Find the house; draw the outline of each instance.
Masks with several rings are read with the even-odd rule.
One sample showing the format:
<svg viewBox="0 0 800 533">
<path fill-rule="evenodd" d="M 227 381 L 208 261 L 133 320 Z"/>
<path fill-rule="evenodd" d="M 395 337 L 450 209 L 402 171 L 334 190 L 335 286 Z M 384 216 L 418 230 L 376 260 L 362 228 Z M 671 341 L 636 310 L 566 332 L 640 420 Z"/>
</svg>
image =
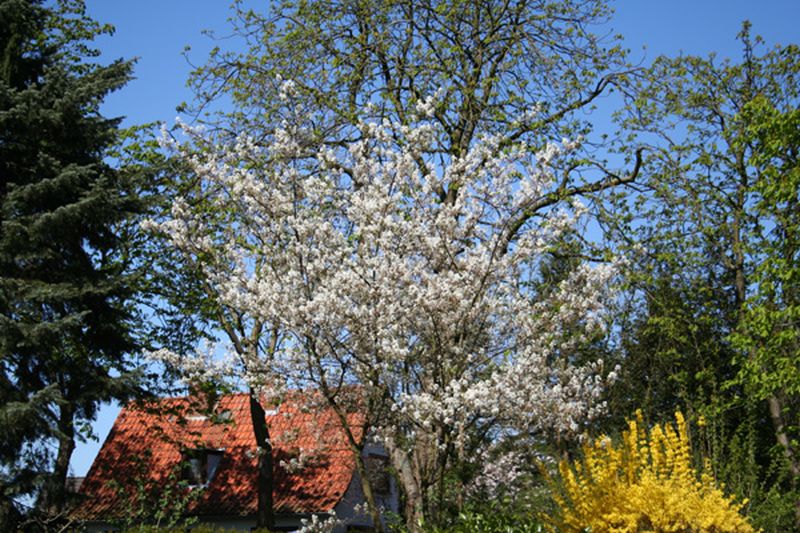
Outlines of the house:
<svg viewBox="0 0 800 533">
<path fill-rule="evenodd" d="M 170 398 L 142 404 L 130 404 L 122 410 L 80 488 L 81 501 L 74 515 L 90 531 L 108 531 L 118 524 L 148 521 L 164 524 L 179 516 L 195 516 L 201 522 L 232 529 L 248 530 L 254 526 L 257 504 L 256 447 L 247 394 L 230 394 L 202 408 L 196 398 Z M 273 446 L 274 478 L 273 498 L 277 530 L 293 531 L 313 515 L 330 516 L 333 512 L 343 523 L 339 531 L 369 529 L 371 522 L 363 510 L 363 495 L 353 456 L 338 419 L 331 408 L 314 404 L 313 395 L 297 392 L 288 395 L 278 406 L 265 412 Z M 398 495 L 395 481 L 388 475 L 386 455 L 380 445 L 366 444 L 363 452 L 380 505 L 388 511 L 398 512 Z M 349 414 L 349 421 L 357 425 L 359 414 Z"/>
</svg>

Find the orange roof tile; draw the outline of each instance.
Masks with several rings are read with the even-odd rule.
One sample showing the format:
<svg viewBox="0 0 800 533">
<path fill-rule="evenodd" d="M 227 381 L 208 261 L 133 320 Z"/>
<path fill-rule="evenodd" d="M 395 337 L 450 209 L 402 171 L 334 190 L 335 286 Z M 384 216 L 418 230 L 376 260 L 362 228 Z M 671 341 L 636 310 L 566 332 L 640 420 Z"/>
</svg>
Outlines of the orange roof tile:
<svg viewBox="0 0 800 533">
<path fill-rule="evenodd" d="M 189 398 L 169 398 L 141 405 L 131 404 L 122 410 L 81 486 L 80 492 L 85 498 L 75 513 L 76 518 L 85 520 L 119 518 L 147 501 L 147 495 L 157 498 L 179 481 L 183 449 L 224 449 L 216 474 L 196 499 L 187 504 L 188 515 L 246 516 L 255 514 L 257 505 L 255 443 L 247 393 L 221 396 L 216 408 L 216 414 L 230 412 L 230 421 L 222 423 L 192 414 Z M 338 419 L 331 408 L 309 406 L 314 395 L 293 392 L 282 402 L 276 412 L 270 410 L 266 417 L 273 445 L 274 481 L 273 497 L 275 513 L 330 512 L 341 499 L 348 487 L 354 472 L 354 461 Z M 285 468 L 286 464 L 301 454 L 312 455 L 302 468 Z M 174 492 L 168 504 L 181 500 L 180 492 Z M 357 426 L 361 416 L 349 415 L 352 426 Z"/>
</svg>

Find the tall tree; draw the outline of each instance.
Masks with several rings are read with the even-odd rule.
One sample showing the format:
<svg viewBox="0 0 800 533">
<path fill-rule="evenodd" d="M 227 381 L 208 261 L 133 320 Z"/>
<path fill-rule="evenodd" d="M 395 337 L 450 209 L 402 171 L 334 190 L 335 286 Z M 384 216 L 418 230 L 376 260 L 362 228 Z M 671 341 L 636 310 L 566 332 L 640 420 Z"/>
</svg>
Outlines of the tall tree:
<svg viewBox="0 0 800 533">
<path fill-rule="evenodd" d="M 119 120 L 103 118 L 98 110 L 105 96 L 127 83 L 132 63 L 120 60 L 103 67 L 91 61 L 98 53 L 87 45 L 97 35 L 111 31 L 86 17 L 82 0 L 69 0 L 46 6 L 38 0 L 3 0 L 0 4 L 0 273 L 0 422 L 4 436 L 0 450 L 0 490 L 4 519 L 11 521 L 17 514 L 12 500 L 15 496 L 37 494 L 34 521 L 50 520 L 64 510 L 69 462 L 82 426 L 94 418 L 100 402 L 122 397 L 132 388 L 133 376 L 125 355 L 136 345 L 131 332 L 133 313 L 127 302 L 132 290 L 126 264 L 127 256 L 117 233 L 120 222 L 139 206 L 131 186 L 103 160 L 110 146 L 117 141 Z"/>
<path fill-rule="evenodd" d="M 543 257 L 571 224 L 576 205 L 536 207 L 534 223 L 528 210 L 560 182 L 550 164 L 572 147 L 551 145 L 533 155 L 525 143 L 507 143 L 507 137 L 494 136 L 475 143 L 465 155 L 441 169 L 429 163 L 423 174 L 417 164 L 442 132 L 426 114 L 433 99 L 420 107 L 416 125 L 362 123 L 363 138 L 336 152 L 321 144 L 313 156 L 305 157 L 302 130 L 277 131 L 275 143 L 261 150 L 248 137 L 217 148 L 206 145 L 200 155 L 183 152 L 199 179 L 205 201 L 198 206 L 192 197 L 179 198 L 173 209 L 174 219 L 159 225 L 187 255 L 203 259 L 203 274 L 222 303 L 282 333 L 285 341 L 270 353 L 270 359 L 246 359 L 244 379 L 253 386 L 264 385 L 265 377 L 277 375 L 289 383 L 313 385 L 338 415 L 349 441 L 375 525 L 380 528 L 380 519 L 362 456 L 363 435 L 370 430 L 386 445 L 406 495 L 407 525 L 413 529 L 438 518 L 437 501 L 450 465 L 473 447 L 476 427 L 495 436 L 503 432 L 574 437 L 598 411 L 595 402 L 604 383 L 602 361 L 581 362 L 575 354 L 597 332 L 604 284 L 611 269 L 575 265 L 555 288 L 535 282 Z M 443 177 L 464 186 L 452 204 L 441 202 L 435 187 Z M 194 360 L 185 365 L 186 372 L 208 372 L 205 362 Z M 348 421 L 347 412 L 354 405 L 363 415 L 357 425 Z M 164 354 L 172 363 L 181 360 L 175 354 Z"/>
<path fill-rule="evenodd" d="M 743 382 L 759 400 L 768 402 L 770 416 L 794 493 L 795 525 L 800 528 L 800 390 L 800 251 L 800 113 L 797 106 L 787 108 L 760 94 L 746 104 L 740 116 L 748 134 L 747 142 L 754 148 L 748 163 L 757 169 L 758 179 L 753 185 L 753 216 L 758 222 L 753 234 L 748 252 L 752 259 L 753 271 L 750 280 L 753 286 L 734 340 L 747 355 L 740 375 Z M 800 47 L 789 47 L 783 51 L 786 59 L 775 63 L 775 68 L 786 69 L 795 83 L 800 72 Z"/>
<path fill-rule="evenodd" d="M 611 13 L 603 0 L 442 2 L 423 0 L 406 0 L 394 2 L 278 2 L 266 15 L 235 5 L 233 33 L 245 41 L 244 53 L 215 49 L 207 63 L 195 70 L 190 81 L 198 99 L 187 109 L 208 124 L 217 139 L 228 143 L 244 132 L 260 147 L 282 141 L 275 136 L 290 131 L 299 149 L 292 152 L 303 173 L 321 145 L 337 151 L 368 137 L 361 131 L 364 121 L 391 121 L 390 135 L 400 151 L 409 141 L 400 127 L 411 127 L 423 106 L 436 136 L 414 157 L 418 173 L 425 176 L 468 156 L 484 136 L 497 135 L 505 143 L 498 150 L 526 145 L 529 155 L 544 151 L 552 139 L 590 137 L 591 129 L 585 114 L 598 97 L 624 86 L 630 71 L 617 41 L 596 36 L 592 28 L 607 21 Z M 561 177 L 556 186 L 544 191 L 513 219 L 510 235 L 523 230 L 563 200 L 592 194 L 634 179 L 637 171 L 613 173 L 591 156 L 591 150 L 567 150 L 549 164 L 558 165 Z M 443 473 L 453 461 L 453 446 L 443 455 L 433 450 L 437 436 L 417 441 L 419 450 L 403 458 L 398 450 L 396 469 L 406 477 L 407 517 L 410 526 L 419 528 L 419 517 L 436 518 L 433 493 L 441 493 Z M 254 349 L 264 345 L 262 360 L 271 360 L 270 348 L 285 331 L 264 326 L 271 322 L 225 300 L 228 317 L 220 324 L 249 327 L 236 335 Z M 451 209 L 458 204 L 463 186 L 457 173 L 441 176 L 431 184 L 434 200 Z M 196 253 L 192 255 L 204 269 L 220 269 L 214 254 Z M 228 207 L 217 211 L 225 235 L 225 218 L 240 211 Z M 216 101 L 233 102 L 233 111 L 215 114 Z M 257 271 L 272 264 L 267 254 L 251 264 Z M 271 165 L 261 157 L 247 157 L 246 166 Z M 188 204 L 196 206 L 204 194 L 213 189 L 200 189 Z M 206 209 L 206 223 L 214 216 Z"/>
<path fill-rule="evenodd" d="M 359 137 L 358 121 L 387 119 L 402 124 L 412 122 L 418 105 L 437 94 L 432 120 L 443 130 L 431 150 L 445 159 L 463 155 L 481 135 L 502 134 L 541 150 L 551 139 L 589 137 L 592 127 L 586 115 L 600 96 L 627 87 L 632 72 L 618 38 L 596 36 L 592 31 L 607 22 L 612 12 L 602 0 L 555 1 L 539 0 L 444 2 L 429 0 L 405 0 L 393 2 L 280 2 L 264 15 L 234 3 L 233 34 L 244 42 L 235 52 L 216 47 L 206 64 L 195 69 L 189 81 L 197 100 L 186 108 L 220 136 L 246 133 L 259 142 L 268 142 L 273 132 L 300 107 L 314 118 L 305 134 L 311 144 L 318 140 L 334 148 Z M 589 179 L 603 174 L 588 175 L 576 170 L 591 166 L 571 163 L 561 191 L 575 194 L 593 192 L 599 184 Z M 292 99 L 285 98 L 286 80 L 291 83 Z"/>
<path fill-rule="evenodd" d="M 734 490 L 753 499 L 752 509 L 757 512 L 766 492 L 774 489 L 791 498 L 787 487 L 796 485 L 797 459 L 788 421 L 796 395 L 787 363 L 794 335 L 788 315 L 793 306 L 790 296 L 792 244 L 782 236 L 791 234 L 792 173 L 791 117 L 800 103 L 800 55 L 796 46 L 777 47 L 762 52 L 760 39 L 751 37 L 747 22 L 739 36 L 744 49 L 740 62 L 690 56 L 657 60 L 624 122 L 650 148 L 640 184 L 643 194 L 622 200 L 627 209 L 609 222 L 620 229 L 621 242 L 631 244 L 633 285 L 644 303 L 628 335 L 629 370 L 643 369 L 644 359 L 660 353 L 659 367 L 646 369 L 644 380 L 657 386 L 662 406 L 654 405 L 653 416 L 667 416 L 658 409 L 678 402 L 719 430 L 715 455 L 727 484 L 744 483 Z M 782 450 L 789 482 L 785 486 L 770 466 L 770 442 Z M 765 335 L 775 335 L 771 343 L 789 342 L 779 348 L 777 344 L 764 345 Z M 658 386 L 665 381 L 675 384 L 675 394 Z M 629 374 L 638 386 L 644 376 Z M 643 391 L 630 388 L 644 402 Z M 767 315 L 778 321 L 768 325 Z"/>
</svg>

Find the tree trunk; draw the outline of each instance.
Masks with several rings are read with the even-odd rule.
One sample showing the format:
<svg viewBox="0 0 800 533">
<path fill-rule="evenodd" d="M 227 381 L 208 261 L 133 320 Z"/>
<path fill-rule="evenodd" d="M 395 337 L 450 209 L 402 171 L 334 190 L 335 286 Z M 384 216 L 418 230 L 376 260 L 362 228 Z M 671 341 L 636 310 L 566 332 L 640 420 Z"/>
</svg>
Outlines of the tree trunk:
<svg viewBox="0 0 800 533">
<path fill-rule="evenodd" d="M 58 443 L 58 450 L 53 470 L 48 476 L 38 507 L 47 515 L 47 519 L 55 518 L 64 510 L 66 502 L 66 482 L 69 470 L 70 460 L 75 447 L 73 418 L 74 414 L 73 406 L 65 401 L 59 408 L 59 417 L 57 425 L 58 431 L 57 439 Z"/>
<path fill-rule="evenodd" d="M 774 429 L 777 442 L 783 450 L 785 458 L 788 464 L 791 476 L 791 481 L 792 489 L 796 490 L 800 479 L 800 463 L 790 439 L 787 430 L 783 417 L 783 410 L 782 403 L 776 395 L 772 395 L 768 399 L 769 413 Z M 795 501 L 795 526 L 800 531 L 800 499 Z"/>
<path fill-rule="evenodd" d="M 362 454 L 363 448 L 362 444 L 356 440 L 350 425 L 347 419 L 346 412 L 342 410 L 333 397 L 327 384 L 323 381 L 321 384 L 321 389 L 325 398 L 339 420 L 341 427 L 344 432 L 355 461 L 357 470 L 360 476 L 363 494 L 367 504 L 369 514 L 373 523 L 373 531 L 379 533 L 383 533 L 383 524 L 381 518 L 380 512 L 375 499 L 368 473 Z M 363 443 L 366 438 L 368 429 L 365 425 L 362 429 L 362 437 L 361 442 Z"/>
<path fill-rule="evenodd" d="M 273 455 L 268 426 L 266 422 L 265 413 L 260 401 L 253 389 L 249 389 L 249 398 L 250 412 L 256 443 L 258 448 L 257 487 L 258 504 L 257 505 L 256 524 L 257 528 L 267 528 L 272 529 L 274 525 L 273 494 L 274 479 L 273 474 Z"/>
<path fill-rule="evenodd" d="M 363 459 L 362 450 L 357 447 L 353 447 L 352 451 L 354 455 L 359 475 L 361 479 L 362 489 L 368 508 L 369 513 L 373 524 L 374 531 L 377 533 L 383 532 L 383 524 L 381 518 L 380 511 L 377 505 L 367 469 Z"/>
<path fill-rule="evenodd" d="M 407 529 L 412 533 L 421 533 L 424 522 L 423 499 L 419 480 L 415 474 L 410 460 L 407 453 L 398 447 L 392 442 L 387 442 L 386 444 L 394 467 L 397 473 L 398 479 L 402 488 L 405 502 L 404 509 L 404 516 Z"/>
<path fill-rule="evenodd" d="M 747 291 L 747 282 L 745 270 L 745 262 L 746 258 L 742 236 L 742 228 L 745 209 L 745 192 L 747 188 L 747 176 L 742 162 L 741 164 L 740 175 L 742 182 L 737 192 L 737 208 L 734 212 L 732 231 L 732 244 L 734 256 L 735 291 L 737 310 L 737 329 L 741 328 L 745 319 Z M 782 449 L 789 468 L 791 479 L 792 488 L 796 490 L 800 474 L 800 463 L 792 446 L 783 417 L 782 401 L 779 397 L 779 390 L 771 394 L 767 399 L 769 415 L 773 425 L 775 437 L 778 444 Z M 800 531 L 800 499 L 795 502 L 795 525 Z M 749 356 L 752 360 L 757 355 L 751 350 Z"/>
</svg>

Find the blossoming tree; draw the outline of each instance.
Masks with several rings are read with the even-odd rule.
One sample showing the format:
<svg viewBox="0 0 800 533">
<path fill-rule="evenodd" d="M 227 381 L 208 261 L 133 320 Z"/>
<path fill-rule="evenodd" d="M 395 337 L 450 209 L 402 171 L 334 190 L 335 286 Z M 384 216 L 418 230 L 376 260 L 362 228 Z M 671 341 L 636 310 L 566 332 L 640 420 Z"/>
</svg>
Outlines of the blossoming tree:
<svg viewBox="0 0 800 533">
<path fill-rule="evenodd" d="M 499 436 L 557 427 L 572 433 L 593 408 L 585 401 L 592 369 L 574 370 L 573 350 L 583 332 L 597 328 L 591 309 L 599 301 L 583 278 L 601 278 L 608 273 L 585 268 L 566 277 L 563 285 L 543 287 L 535 272 L 576 214 L 563 200 L 592 194 L 634 178 L 607 172 L 595 149 L 609 140 L 594 134 L 588 113 L 604 94 L 625 90 L 636 73 L 617 37 L 606 34 L 611 10 L 603 0 L 574 0 L 441 2 L 437 0 L 277 2 L 261 11 L 234 1 L 230 35 L 188 79 L 197 99 L 184 110 L 211 129 L 197 142 L 207 154 L 195 160 L 202 192 L 178 208 L 176 220 L 188 220 L 177 239 L 196 244 L 201 237 L 210 248 L 185 247 L 205 268 L 212 301 L 234 319 L 219 320 L 224 331 L 235 333 L 248 376 L 266 374 L 295 386 L 314 385 L 341 404 L 343 392 L 358 390 L 365 424 L 389 446 L 405 494 L 407 523 L 414 529 L 424 517 L 429 525 L 441 521 L 447 473 L 484 470 L 482 458 Z M 545 148 L 548 140 L 585 136 L 585 150 Z M 238 174 L 249 174 L 245 181 L 261 185 L 247 194 Z M 519 391 L 519 398 L 511 399 L 505 390 Z M 337 389 L 339 382 L 360 387 Z M 570 298 L 581 300 L 574 310 Z"/>
<path fill-rule="evenodd" d="M 454 457 L 474 448 L 476 427 L 485 435 L 495 430 L 575 435 L 602 407 L 598 400 L 606 379 L 601 360 L 578 366 L 571 354 L 601 328 L 602 298 L 613 267 L 580 265 L 557 287 L 544 293 L 534 288 L 538 265 L 583 211 L 575 192 L 563 189 L 552 165 L 577 144 L 566 141 L 538 150 L 502 135 L 484 136 L 461 157 L 443 156 L 432 149 L 443 131 L 430 118 L 437 101 L 432 97 L 417 105 L 415 119 L 407 126 L 386 121 L 361 123 L 352 142 L 331 146 L 309 142 L 313 121 L 299 113 L 282 124 L 267 147 L 243 136 L 231 145 L 212 145 L 200 132 L 185 128 L 191 141 L 177 148 L 196 174 L 196 192 L 175 202 L 171 220 L 158 225 L 185 254 L 196 258 L 221 303 L 273 332 L 268 352 L 235 350 L 236 362 L 227 369 L 239 369 L 248 385 L 276 397 L 283 386 L 314 386 L 339 416 L 350 442 L 374 522 L 380 516 L 361 455 L 363 440 L 357 437 L 365 430 L 385 444 L 405 495 L 407 523 L 414 529 L 423 523 L 430 499 Z M 174 364 L 183 364 L 189 372 L 209 369 L 196 359 L 160 354 Z M 362 428 L 350 427 L 346 413 L 355 404 L 365 415 Z M 607 176 L 596 187 L 608 187 L 635 178 L 636 167 L 629 176 Z M 292 83 L 285 83 L 283 98 L 291 99 Z"/>
</svg>

